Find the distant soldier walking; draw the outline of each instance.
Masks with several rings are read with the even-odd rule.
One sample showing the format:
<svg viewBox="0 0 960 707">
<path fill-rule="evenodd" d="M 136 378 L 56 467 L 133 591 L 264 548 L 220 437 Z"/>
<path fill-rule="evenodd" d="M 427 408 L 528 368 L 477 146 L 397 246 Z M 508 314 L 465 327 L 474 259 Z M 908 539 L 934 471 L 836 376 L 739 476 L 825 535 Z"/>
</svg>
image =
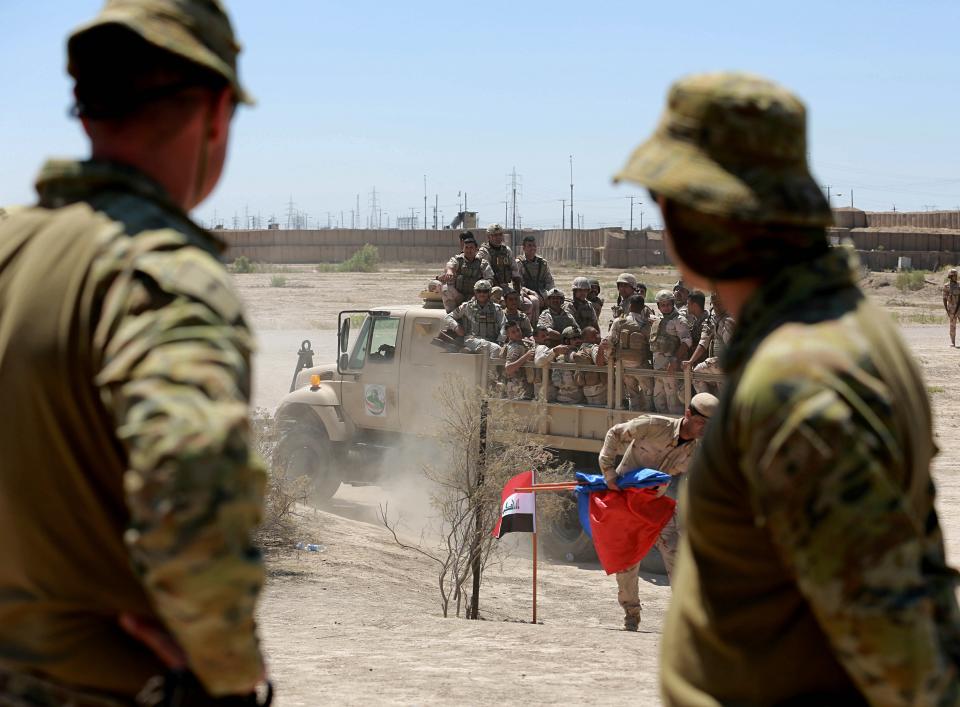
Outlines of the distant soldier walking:
<svg viewBox="0 0 960 707">
<path fill-rule="evenodd" d="M 850 250 L 829 245 L 825 228 L 833 221 L 829 205 L 807 166 L 806 109 L 797 97 L 773 82 L 747 74 L 719 73 L 686 77 L 673 85 L 657 132 L 636 150 L 618 177 L 648 186 L 664 214 L 666 244 L 685 281 L 695 287 L 713 286 L 739 324 L 721 361 L 727 376 L 724 392 L 690 468 L 685 493 L 685 523 L 661 649 L 661 684 L 666 705 L 960 705 L 960 612 L 956 596 L 958 575 L 946 562 L 929 463 L 936 452 L 925 384 L 896 327 L 857 287 L 858 265 Z"/>
<path fill-rule="evenodd" d="M 68 69 L 75 82 L 76 113 L 91 143 L 91 160 L 47 162 L 37 180 L 38 202 L 0 221 L 0 385 L 8 412 L 0 429 L 0 698 L 3 705 L 130 705 L 148 681 L 170 700 L 178 693 L 182 704 L 208 704 L 211 697 L 235 696 L 231 704 L 255 704 L 252 691 L 265 674 L 253 616 L 265 571 L 250 536 L 260 516 L 266 477 L 251 448 L 248 416 L 252 339 L 241 304 L 218 257 L 224 245 L 187 215 L 218 183 L 228 148 L 231 120 L 238 104 L 251 102 L 237 77 L 237 42 L 219 2 L 194 0 L 109 0 L 98 17 L 73 33 L 68 42 Z"/>
<path fill-rule="evenodd" d="M 948 272 L 948 280 L 942 288 L 943 304 L 949 320 L 949 333 L 952 347 L 956 347 L 956 330 L 958 315 L 960 315 L 960 284 L 958 284 L 958 270 L 952 267 Z"/>
</svg>

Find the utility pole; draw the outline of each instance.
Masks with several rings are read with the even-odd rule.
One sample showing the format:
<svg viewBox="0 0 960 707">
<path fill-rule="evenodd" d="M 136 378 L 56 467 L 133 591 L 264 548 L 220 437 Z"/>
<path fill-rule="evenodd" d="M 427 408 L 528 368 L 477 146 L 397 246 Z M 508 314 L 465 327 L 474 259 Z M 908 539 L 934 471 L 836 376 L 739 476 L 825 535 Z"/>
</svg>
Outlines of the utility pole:
<svg viewBox="0 0 960 707">
<path fill-rule="evenodd" d="M 854 207 L 854 203 L 853 199 L 854 195 L 854 191 L 851 187 L 850 192 L 850 207 L 852 208 Z"/>
<path fill-rule="evenodd" d="M 424 208 L 423 212 L 424 216 L 424 230 L 428 229 L 427 228 L 427 201 L 428 197 L 427 192 L 427 179 L 425 174 L 424 177 Z"/>
<path fill-rule="evenodd" d="M 511 241 L 511 246 L 514 251 L 516 247 L 515 241 L 517 225 L 517 199 L 518 177 L 514 166 L 511 176 L 511 184 L 512 216 Z"/>
<path fill-rule="evenodd" d="M 562 230 L 566 230 L 566 199 L 561 199 L 562 207 L 562 227 L 561 225 Z"/>
<path fill-rule="evenodd" d="M 570 174 L 570 209 L 571 217 L 570 221 L 571 225 L 571 230 L 573 229 L 574 219 L 574 202 L 573 195 L 574 191 L 573 174 L 573 168 L 572 155 L 569 156 Z"/>
<path fill-rule="evenodd" d="M 826 191 L 826 194 L 828 203 L 828 207 L 832 208 L 831 197 L 831 191 L 832 185 L 823 185 L 823 187 Z"/>
<path fill-rule="evenodd" d="M 360 212 L 360 195 L 359 192 L 356 196 L 356 228 L 360 228 L 359 216 Z"/>
<path fill-rule="evenodd" d="M 634 202 L 635 196 L 623 197 L 630 200 L 630 222 L 629 230 L 633 232 L 633 224 Z M 642 204 L 642 201 L 637 203 Z"/>
<path fill-rule="evenodd" d="M 435 204 L 433 212 L 433 229 L 438 231 L 438 194 L 435 194 Z"/>
</svg>

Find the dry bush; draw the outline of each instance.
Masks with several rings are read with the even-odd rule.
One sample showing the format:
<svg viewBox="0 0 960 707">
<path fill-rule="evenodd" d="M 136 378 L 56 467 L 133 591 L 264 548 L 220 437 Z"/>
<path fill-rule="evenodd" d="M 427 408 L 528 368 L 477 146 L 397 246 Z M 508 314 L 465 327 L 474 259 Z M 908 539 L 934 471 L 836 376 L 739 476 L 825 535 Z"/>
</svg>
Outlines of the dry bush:
<svg viewBox="0 0 960 707">
<path fill-rule="evenodd" d="M 490 533 L 499 517 L 501 492 L 508 479 L 526 470 L 535 469 L 539 480 L 557 479 L 563 472 L 557 470 L 552 453 L 530 435 L 538 422 L 520 414 L 505 401 L 493 400 L 488 401 L 486 452 L 481 454 L 480 433 L 483 395 L 481 389 L 464 386 L 460 379 L 447 375 L 436 396 L 446 424 L 446 434 L 440 441 L 440 457 L 445 463 L 425 466 L 424 472 L 435 488 L 431 495 L 431 503 L 438 515 L 437 541 L 429 543 L 422 538 L 417 545 L 403 543 L 396 534 L 396 522 L 390 520 L 388 507 L 380 507 L 381 519 L 398 544 L 421 553 L 437 563 L 441 610 L 445 617 L 465 615 L 469 606 L 473 564 L 478 555 L 483 569 L 499 553 L 500 547 Z M 538 515 L 543 519 L 543 511 L 554 505 L 538 497 Z"/>
<path fill-rule="evenodd" d="M 293 546 L 295 538 L 295 509 L 297 504 L 306 503 L 310 485 L 308 477 L 293 479 L 287 478 L 283 471 L 274 467 L 272 461 L 275 457 L 278 439 L 275 421 L 269 411 L 258 407 L 251 417 L 254 450 L 267 466 L 268 473 L 266 495 L 262 522 L 256 532 L 255 540 L 261 548 L 276 548 Z"/>
</svg>

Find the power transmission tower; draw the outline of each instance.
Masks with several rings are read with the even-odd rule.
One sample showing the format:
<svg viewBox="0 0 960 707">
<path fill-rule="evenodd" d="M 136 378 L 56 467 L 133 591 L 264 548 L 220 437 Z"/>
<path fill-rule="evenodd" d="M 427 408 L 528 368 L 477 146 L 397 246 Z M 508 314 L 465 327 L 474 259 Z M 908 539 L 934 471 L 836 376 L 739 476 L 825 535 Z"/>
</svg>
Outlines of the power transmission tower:
<svg viewBox="0 0 960 707">
<path fill-rule="evenodd" d="M 509 180 L 507 187 L 507 196 L 512 206 L 512 220 L 510 246 L 514 251 L 516 248 L 516 231 L 518 222 L 517 205 L 517 199 L 518 195 L 522 196 L 522 183 L 521 185 L 522 176 L 517 174 L 515 166 L 508 176 Z M 506 208 L 505 210 L 505 219 L 506 217 Z"/>
<path fill-rule="evenodd" d="M 424 218 L 424 230 L 428 229 L 427 228 L 427 212 L 428 214 L 427 205 L 427 201 L 428 197 L 427 192 L 427 178 L 424 174 L 424 208 L 423 212 Z"/>
<path fill-rule="evenodd" d="M 296 218 L 295 205 L 292 199 L 292 194 L 288 203 L 286 228 L 289 229 L 295 228 L 295 222 Z"/>
<path fill-rule="evenodd" d="M 374 187 L 370 196 L 370 205 L 369 228 L 375 228 L 379 230 L 381 221 L 381 210 L 375 187 Z"/>
</svg>

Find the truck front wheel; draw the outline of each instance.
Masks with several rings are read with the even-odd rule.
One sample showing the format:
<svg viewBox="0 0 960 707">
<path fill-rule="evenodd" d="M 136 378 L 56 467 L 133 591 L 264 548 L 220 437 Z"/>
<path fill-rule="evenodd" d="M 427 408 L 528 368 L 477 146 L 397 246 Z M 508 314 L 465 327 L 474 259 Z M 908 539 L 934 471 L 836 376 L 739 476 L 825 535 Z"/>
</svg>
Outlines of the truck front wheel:
<svg viewBox="0 0 960 707">
<path fill-rule="evenodd" d="M 283 436 L 278 445 L 275 458 L 275 469 L 292 482 L 304 476 L 308 479 L 308 500 L 314 503 L 322 503 L 330 499 L 340 487 L 341 481 L 339 466 L 340 456 L 321 425 L 309 425 L 299 421 L 290 431 Z"/>
</svg>

